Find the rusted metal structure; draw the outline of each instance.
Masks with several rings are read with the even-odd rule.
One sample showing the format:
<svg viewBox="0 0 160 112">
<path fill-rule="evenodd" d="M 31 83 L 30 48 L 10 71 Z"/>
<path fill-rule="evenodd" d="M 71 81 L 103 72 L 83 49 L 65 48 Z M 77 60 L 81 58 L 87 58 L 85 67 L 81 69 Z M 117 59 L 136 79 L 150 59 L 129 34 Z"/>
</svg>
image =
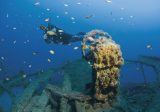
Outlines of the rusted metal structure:
<svg viewBox="0 0 160 112">
<path fill-rule="evenodd" d="M 92 68 L 92 76 L 91 89 L 91 93 L 94 99 L 99 102 L 108 103 L 112 103 L 116 96 L 118 92 L 119 76 L 120 75 L 119 73 L 120 67 L 123 63 L 122 52 L 121 54 L 120 46 L 117 44 L 112 40 L 110 35 L 109 35 L 105 32 L 98 30 L 93 30 L 86 35 L 82 42 L 82 46 L 83 54 L 84 58 L 91 64 Z"/>
</svg>

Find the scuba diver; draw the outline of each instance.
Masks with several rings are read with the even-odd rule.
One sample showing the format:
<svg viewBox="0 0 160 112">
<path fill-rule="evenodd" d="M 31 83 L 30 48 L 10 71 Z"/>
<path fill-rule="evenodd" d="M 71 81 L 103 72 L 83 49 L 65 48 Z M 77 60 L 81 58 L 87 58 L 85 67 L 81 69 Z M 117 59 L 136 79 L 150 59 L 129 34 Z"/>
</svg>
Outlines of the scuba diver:
<svg viewBox="0 0 160 112">
<path fill-rule="evenodd" d="M 44 31 L 44 35 L 43 37 L 45 41 L 45 42 L 49 44 L 49 43 L 53 43 L 58 44 L 67 45 L 73 42 L 82 41 L 83 38 L 80 37 L 83 35 L 85 35 L 85 33 L 81 32 L 76 35 L 72 35 L 65 32 L 61 29 L 57 27 L 52 25 L 51 25 L 49 22 L 47 27 L 42 25 L 40 25 L 40 29 Z"/>
</svg>

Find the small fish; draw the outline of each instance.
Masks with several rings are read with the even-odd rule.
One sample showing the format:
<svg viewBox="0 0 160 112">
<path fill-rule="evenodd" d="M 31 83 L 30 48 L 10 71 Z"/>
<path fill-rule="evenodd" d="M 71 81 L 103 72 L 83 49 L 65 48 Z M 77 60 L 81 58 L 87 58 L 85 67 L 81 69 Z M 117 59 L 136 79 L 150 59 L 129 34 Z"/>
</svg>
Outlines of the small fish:
<svg viewBox="0 0 160 112">
<path fill-rule="evenodd" d="M 48 8 L 45 10 L 50 11 L 50 9 Z"/>
<path fill-rule="evenodd" d="M 63 33 L 65 31 L 61 30 L 58 30 L 59 33 Z"/>
<path fill-rule="evenodd" d="M 64 4 L 65 8 L 66 7 L 70 6 L 68 4 Z"/>
<path fill-rule="evenodd" d="M 93 17 L 93 14 L 87 16 L 84 18 L 89 19 Z"/>
<path fill-rule="evenodd" d="M 2 56 L 1 59 L 2 60 L 6 59 Z"/>
<path fill-rule="evenodd" d="M 47 22 L 51 19 L 49 18 L 47 18 L 43 21 Z"/>
<path fill-rule="evenodd" d="M 21 77 L 26 78 L 28 76 L 25 74 Z"/>
<path fill-rule="evenodd" d="M 13 44 L 16 44 L 17 41 L 15 40 L 14 39 Z"/>
<path fill-rule="evenodd" d="M 0 73 L 2 70 L 2 68 L 0 68 Z"/>
<path fill-rule="evenodd" d="M 71 20 L 75 20 L 75 18 L 73 17 L 71 17 Z"/>
<path fill-rule="evenodd" d="M 81 5 L 80 1 L 79 3 L 78 1 L 77 5 Z"/>
<path fill-rule="evenodd" d="M 110 0 L 104 0 L 108 3 L 112 3 L 112 1 Z"/>
<path fill-rule="evenodd" d="M 55 51 L 54 50 L 50 50 L 49 53 L 53 55 L 54 53 L 55 55 Z"/>
<path fill-rule="evenodd" d="M 73 21 L 72 23 L 75 24 L 77 22 Z"/>
<path fill-rule="evenodd" d="M 46 60 L 49 62 L 51 62 L 51 59 L 49 58 Z"/>
<path fill-rule="evenodd" d="M 151 49 L 152 49 L 152 44 L 151 46 L 150 44 L 146 46 L 146 48 Z"/>
<path fill-rule="evenodd" d="M 11 29 L 15 30 L 18 28 L 14 27 Z"/>
<path fill-rule="evenodd" d="M 90 65 L 91 64 L 88 60 L 88 64 Z"/>
<path fill-rule="evenodd" d="M 40 2 L 36 2 L 35 4 L 34 2 L 34 6 L 36 6 L 40 5 Z"/>
<path fill-rule="evenodd" d="M 130 18 L 133 18 L 133 16 L 130 16 Z"/>
<path fill-rule="evenodd" d="M 123 6 L 121 9 L 122 10 L 124 10 Z"/>
<path fill-rule="evenodd" d="M 11 79 L 7 77 L 6 76 L 6 80 L 9 81 Z"/>
<path fill-rule="evenodd" d="M 121 17 L 120 20 L 123 20 L 125 18 Z"/>
<path fill-rule="evenodd" d="M 37 55 L 40 53 L 36 51 L 37 52 L 33 52 L 32 55 L 36 56 Z"/>
<path fill-rule="evenodd" d="M 75 47 L 72 49 L 76 50 L 80 47 Z"/>
<path fill-rule="evenodd" d="M 32 67 L 31 63 L 29 66 L 28 64 L 28 68 L 31 68 Z"/>
<path fill-rule="evenodd" d="M 64 12 L 65 15 L 69 14 L 67 13 L 69 12 Z"/>
<path fill-rule="evenodd" d="M 59 16 L 55 16 L 58 18 L 59 18 Z"/>
<path fill-rule="evenodd" d="M 6 18 L 10 17 L 9 16 L 8 12 L 6 15 Z"/>
</svg>

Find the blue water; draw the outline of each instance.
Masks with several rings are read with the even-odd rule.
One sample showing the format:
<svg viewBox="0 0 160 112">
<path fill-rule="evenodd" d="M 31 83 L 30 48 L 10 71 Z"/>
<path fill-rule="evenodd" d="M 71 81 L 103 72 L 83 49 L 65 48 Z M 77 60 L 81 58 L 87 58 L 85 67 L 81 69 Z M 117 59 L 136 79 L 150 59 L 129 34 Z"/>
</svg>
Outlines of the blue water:
<svg viewBox="0 0 160 112">
<path fill-rule="evenodd" d="M 95 29 L 100 29 L 105 31 L 109 33 L 112 37 L 121 47 L 124 59 L 137 59 L 138 56 L 143 55 L 156 56 L 160 56 L 160 13 L 159 0 L 113 0 L 110 2 L 106 0 L 0 0 L 0 60 L 5 68 L 5 70 L 0 71 L 0 77 L 1 79 L 5 78 L 9 76 L 13 76 L 21 70 L 25 71 L 27 73 L 31 73 L 53 67 L 59 67 L 65 64 L 69 60 L 73 60 L 80 59 L 81 55 L 80 42 L 73 43 L 72 42 L 70 46 L 66 45 L 46 44 L 43 39 L 43 32 L 39 28 L 40 24 L 47 25 L 47 22 L 43 21 L 47 18 L 50 18 L 50 22 L 58 27 L 62 29 L 66 32 L 74 35 L 81 31 L 86 32 Z M 136 70 L 136 65 L 131 65 L 127 67 L 124 66 L 121 71 L 123 75 L 122 81 L 127 82 L 141 82 L 143 79 Z M 153 72 L 146 68 L 148 72 L 148 81 L 155 80 Z M 56 54 L 51 55 L 48 50 L 54 50 Z M 152 50 L 148 48 L 147 49 L 147 45 L 152 45 Z M 92 15 L 92 17 L 86 20 L 86 16 L 89 16 Z M 52 59 L 50 63 L 46 60 L 49 58 Z M 7 96 L 4 94 L 6 98 L 4 103 L 8 102 L 7 101 Z M 74 47 L 78 47 L 80 48 L 74 51 Z M 34 52 L 38 52 L 36 56 L 32 54 Z M 39 5 L 33 5 L 39 1 Z M 31 68 L 27 67 L 32 64 Z"/>
</svg>

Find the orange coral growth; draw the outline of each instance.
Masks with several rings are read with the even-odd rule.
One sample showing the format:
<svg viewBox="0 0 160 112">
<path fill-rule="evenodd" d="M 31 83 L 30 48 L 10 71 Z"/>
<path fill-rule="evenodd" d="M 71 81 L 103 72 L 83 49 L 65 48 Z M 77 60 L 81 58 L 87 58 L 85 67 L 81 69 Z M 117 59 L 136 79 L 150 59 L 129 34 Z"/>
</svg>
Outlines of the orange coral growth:
<svg viewBox="0 0 160 112">
<path fill-rule="evenodd" d="M 87 61 L 92 62 L 93 78 L 93 85 L 92 90 L 94 91 L 93 96 L 97 101 L 101 101 L 105 102 L 107 101 L 109 102 L 113 100 L 116 96 L 117 92 L 119 75 L 120 67 L 123 63 L 123 60 L 121 51 L 119 45 L 118 45 L 110 38 L 108 38 L 104 36 L 99 36 L 99 38 L 94 40 L 89 46 L 88 48 L 89 50 L 88 54 L 86 56 Z M 92 33 L 94 37 L 95 32 L 88 33 L 90 37 Z M 108 34 L 103 32 L 102 32 L 98 31 L 99 34 Z M 88 39 L 83 39 L 85 40 L 83 44 L 84 45 L 86 45 L 86 40 Z M 84 50 L 84 47 L 81 49 Z"/>
</svg>

